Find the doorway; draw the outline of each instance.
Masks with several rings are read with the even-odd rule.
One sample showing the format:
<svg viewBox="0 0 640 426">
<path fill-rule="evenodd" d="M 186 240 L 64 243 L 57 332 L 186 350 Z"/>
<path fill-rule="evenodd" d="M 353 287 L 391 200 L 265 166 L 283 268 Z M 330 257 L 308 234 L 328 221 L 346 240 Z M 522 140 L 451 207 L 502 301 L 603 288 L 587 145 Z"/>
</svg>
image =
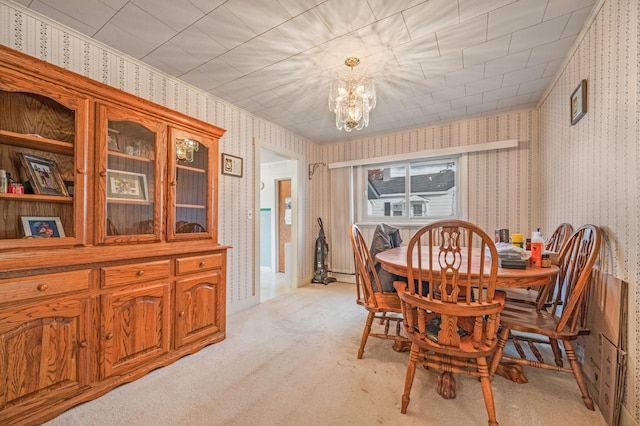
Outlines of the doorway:
<svg viewBox="0 0 640 426">
<path fill-rule="evenodd" d="M 295 287 L 296 266 L 297 258 L 295 251 L 297 228 L 297 189 L 298 159 L 289 157 L 285 154 L 262 148 L 257 147 L 259 154 L 259 164 L 258 181 L 259 193 L 257 197 L 259 201 L 259 230 L 256 235 L 259 258 L 256 266 L 259 270 L 257 286 L 260 303 L 283 294 Z"/>
</svg>

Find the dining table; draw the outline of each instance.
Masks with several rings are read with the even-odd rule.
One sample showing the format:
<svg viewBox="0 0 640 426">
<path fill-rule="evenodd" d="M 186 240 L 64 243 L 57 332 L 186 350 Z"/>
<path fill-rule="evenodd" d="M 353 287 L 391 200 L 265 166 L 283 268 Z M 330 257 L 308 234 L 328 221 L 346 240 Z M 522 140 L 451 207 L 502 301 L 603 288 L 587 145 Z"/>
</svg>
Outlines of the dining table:
<svg viewBox="0 0 640 426">
<path fill-rule="evenodd" d="M 550 267 L 532 267 L 527 264 L 526 269 L 498 268 L 496 280 L 496 288 L 534 288 L 544 286 L 553 282 L 561 269 L 553 263 Z M 376 255 L 376 259 L 384 270 L 399 276 L 407 277 L 407 246 L 402 246 L 386 250 Z M 513 363 L 501 363 L 495 373 L 517 383 L 526 383 L 527 379 L 520 364 Z M 442 372 L 439 378 L 438 392 L 444 399 L 455 398 L 455 379 L 453 379 L 452 373 Z M 430 263 L 434 274 L 440 271 L 439 264 L 435 258 L 429 263 L 428 246 L 420 251 L 423 258 L 421 262 L 417 263 L 418 250 L 414 250 L 412 265 L 422 264 L 422 276 L 428 276 Z M 464 266 L 459 271 L 461 281 L 465 281 L 469 278 L 473 285 L 474 276 L 466 277 Z M 472 262 L 480 262 L 480 254 L 476 251 Z M 485 273 L 489 273 L 490 259 L 485 259 L 486 268 Z M 418 271 L 414 269 L 414 276 L 418 275 Z M 443 383 L 447 385 L 440 386 Z"/>
</svg>

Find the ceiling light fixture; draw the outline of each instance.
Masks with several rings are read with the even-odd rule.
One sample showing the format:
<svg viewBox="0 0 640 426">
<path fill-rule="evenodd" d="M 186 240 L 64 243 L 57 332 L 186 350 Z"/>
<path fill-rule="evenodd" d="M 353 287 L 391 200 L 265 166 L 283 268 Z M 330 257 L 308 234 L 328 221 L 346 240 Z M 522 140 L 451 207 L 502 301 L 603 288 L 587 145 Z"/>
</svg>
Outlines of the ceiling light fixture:
<svg viewBox="0 0 640 426">
<path fill-rule="evenodd" d="M 199 147 L 199 142 L 195 140 L 186 138 L 180 138 L 176 140 L 176 155 L 178 160 L 190 162 L 194 162 L 194 152 L 198 151 Z"/>
<path fill-rule="evenodd" d="M 360 76 L 353 73 L 353 68 L 360 63 L 360 59 L 356 57 L 350 57 L 345 60 L 345 65 L 351 68 L 351 72 L 348 77 L 340 78 L 331 81 L 329 98 L 328 103 L 330 111 L 334 112 L 336 116 L 336 125 L 339 131 L 343 129 L 348 132 L 361 129 L 368 126 L 369 120 L 369 112 L 375 108 L 376 104 L 376 95 L 373 77 Z"/>
</svg>

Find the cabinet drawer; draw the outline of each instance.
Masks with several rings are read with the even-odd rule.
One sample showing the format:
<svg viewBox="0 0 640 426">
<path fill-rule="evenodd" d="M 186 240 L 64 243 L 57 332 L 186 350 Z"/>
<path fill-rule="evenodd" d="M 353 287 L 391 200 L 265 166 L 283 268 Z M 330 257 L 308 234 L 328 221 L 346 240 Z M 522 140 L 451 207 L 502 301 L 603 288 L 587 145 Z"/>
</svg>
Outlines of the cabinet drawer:
<svg viewBox="0 0 640 426">
<path fill-rule="evenodd" d="M 176 274 L 184 274 L 213 269 L 221 268 L 223 263 L 223 253 L 215 253 L 213 254 L 181 258 L 176 259 Z"/>
<path fill-rule="evenodd" d="M 45 297 L 53 295 L 59 295 L 63 293 L 88 289 L 90 282 L 90 270 L 81 270 L 77 271 L 56 273 L 11 279 L 0 280 L 0 303 L 12 302 L 27 299 L 32 299 L 38 297 Z"/>
<path fill-rule="evenodd" d="M 152 262 L 128 264 L 102 268 L 102 279 L 103 287 L 112 287 L 121 285 L 161 279 L 169 277 L 169 260 Z"/>
</svg>

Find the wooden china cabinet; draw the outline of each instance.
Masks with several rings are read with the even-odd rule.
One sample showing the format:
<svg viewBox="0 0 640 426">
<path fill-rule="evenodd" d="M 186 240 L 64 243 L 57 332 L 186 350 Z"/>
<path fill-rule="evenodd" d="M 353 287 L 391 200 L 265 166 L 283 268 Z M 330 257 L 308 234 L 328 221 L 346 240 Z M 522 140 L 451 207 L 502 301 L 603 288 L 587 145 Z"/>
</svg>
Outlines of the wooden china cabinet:
<svg viewBox="0 0 640 426">
<path fill-rule="evenodd" d="M 224 130 L 0 46 L 0 166 L 10 177 L 9 193 L 0 193 L 0 424 L 37 424 L 54 417 L 70 407 L 98 397 L 122 383 L 138 379 L 150 371 L 225 338 L 226 252 L 229 247 L 217 243 L 217 216 L 218 142 Z"/>
</svg>

